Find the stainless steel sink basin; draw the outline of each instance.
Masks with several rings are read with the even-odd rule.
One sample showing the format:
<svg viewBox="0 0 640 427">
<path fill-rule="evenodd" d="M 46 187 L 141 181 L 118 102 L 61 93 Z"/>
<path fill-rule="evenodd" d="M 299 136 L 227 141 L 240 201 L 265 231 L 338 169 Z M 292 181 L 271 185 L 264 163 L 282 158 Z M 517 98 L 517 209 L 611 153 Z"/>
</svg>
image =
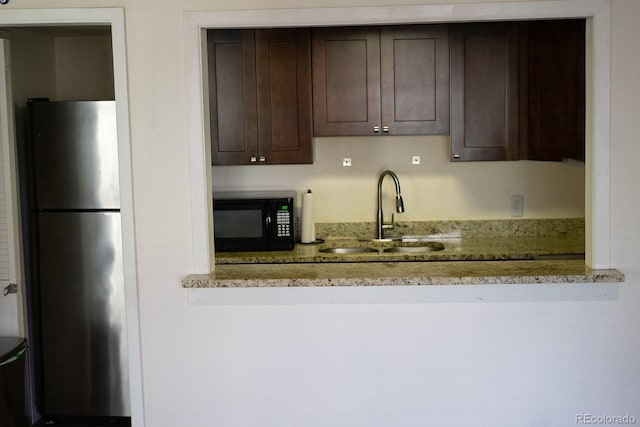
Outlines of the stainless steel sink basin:
<svg viewBox="0 0 640 427">
<path fill-rule="evenodd" d="M 443 245 L 429 245 L 427 246 L 399 246 L 391 247 L 384 249 L 384 252 L 403 253 L 418 253 L 438 251 L 445 249 Z"/>
<path fill-rule="evenodd" d="M 439 251 L 444 249 L 444 245 L 440 242 L 428 241 L 420 241 L 418 242 L 404 242 L 401 244 L 385 248 L 383 252 L 408 253 L 421 253 L 428 252 Z"/>
<path fill-rule="evenodd" d="M 402 241 L 402 237 L 401 237 L 395 236 L 397 237 L 388 237 L 380 239 L 375 238 L 365 239 L 360 239 L 358 240 L 362 242 L 377 243 L 383 244 L 385 243 L 396 242 L 400 242 Z"/>
<path fill-rule="evenodd" d="M 375 249 L 366 247 L 336 247 L 332 248 L 328 248 L 322 249 L 319 251 L 325 253 L 340 254 L 350 254 L 367 253 L 376 252 L 379 250 Z"/>
<path fill-rule="evenodd" d="M 444 245 L 439 242 L 430 241 L 414 242 L 401 242 L 393 241 L 381 246 L 370 247 L 366 246 L 355 246 L 351 247 L 347 246 L 343 247 L 332 247 L 320 249 L 320 252 L 332 254 L 353 254 L 376 253 L 381 251 L 387 253 L 397 253 L 418 254 L 428 252 L 439 251 L 444 249 Z"/>
</svg>

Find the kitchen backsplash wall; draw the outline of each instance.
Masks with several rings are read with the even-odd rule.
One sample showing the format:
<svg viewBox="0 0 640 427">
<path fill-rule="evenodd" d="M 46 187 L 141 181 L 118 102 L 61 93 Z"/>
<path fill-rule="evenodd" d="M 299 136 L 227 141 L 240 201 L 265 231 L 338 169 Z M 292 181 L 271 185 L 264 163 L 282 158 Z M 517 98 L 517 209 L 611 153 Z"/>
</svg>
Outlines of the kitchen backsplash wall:
<svg viewBox="0 0 640 427">
<path fill-rule="evenodd" d="M 405 205 L 405 213 L 396 215 L 397 221 L 435 220 L 502 219 L 511 218 L 511 195 L 524 195 L 524 218 L 584 218 L 585 192 L 585 171 L 582 163 L 568 163 L 521 161 L 503 162 L 449 162 L 449 140 L 447 136 L 391 137 L 315 138 L 314 165 L 213 166 L 213 190 L 266 189 L 291 189 L 301 192 L 311 189 L 314 193 L 316 222 L 350 222 L 375 221 L 377 205 L 377 182 L 379 174 L 388 168 L 399 176 Z M 394 212 L 393 195 L 395 190 L 391 179 L 386 177 L 383 188 L 383 206 L 386 220 Z M 344 158 L 351 158 L 352 167 L 342 167 Z M 420 165 L 412 165 L 412 156 L 420 156 Z"/>
</svg>

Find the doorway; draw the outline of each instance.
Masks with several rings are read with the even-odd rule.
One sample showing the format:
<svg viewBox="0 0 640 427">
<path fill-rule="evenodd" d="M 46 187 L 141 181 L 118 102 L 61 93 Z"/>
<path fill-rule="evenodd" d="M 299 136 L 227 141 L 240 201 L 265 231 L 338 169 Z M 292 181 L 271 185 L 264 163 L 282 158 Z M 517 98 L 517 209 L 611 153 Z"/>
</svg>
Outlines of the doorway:
<svg viewBox="0 0 640 427">
<path fill-rule="evenodd" d="M 11 65 L 20 67 L 19 73 L 15 72 L 12 83 L 18 126 L 23 118 L 20 107 L 31 97 L 47 97 L 53 100 L 88 99 L 116 99 L 118 153 L 120 168 L 121 201 L 127 330 L 127 342 L 129 350 L 130 390 L 133 426 L 143 426 L 142 389 L 138 327 L 137 294 L 133 229 L 133 213 L 128 104 L 124 31 L 124 17 L 122 9 L 6 10 L 0 17 L 0 37 L 8 38 L 12 42 L 13 58 L 20 58 Z M 18 314 L 18 334 L 29 337 L 29 320 L 28 309 Z M 38 420 L 39 414 L 32 408 L 33 423 Z M 19 302 L 23 307 L 28 306 L 22 297 Z M 43 69 L 37 64 L 48 64 Z"/>
</svg>

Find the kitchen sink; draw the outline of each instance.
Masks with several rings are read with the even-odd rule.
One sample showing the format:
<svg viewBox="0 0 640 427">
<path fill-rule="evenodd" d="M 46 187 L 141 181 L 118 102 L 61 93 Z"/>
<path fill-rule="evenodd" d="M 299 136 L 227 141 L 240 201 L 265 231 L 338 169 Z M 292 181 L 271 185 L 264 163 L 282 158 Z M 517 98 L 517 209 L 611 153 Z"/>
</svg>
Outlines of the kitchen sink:
<svg viewBox="0 0 640 427">
<path fill-rule="evenodd" d="M 426 235 L 396 235 L 385 237 L 381 239 L 373 238 L 367 238 L 359 239 L 359 241 L 364 242 L 378 243 L 382 244 L 405 243 L 415 243 L 420 242 L 425 244 L 430 245 L 434 243 L 434 236 Z"/>
<path fill-rule="evenodd" d="M 325 253 L 340 254 L 354 254 L 365 253 L 378 252 L 378 250 L 373 248 L 363 247 L 336 247 L 332 248 L 328 248 L 322 249 L 319 251 Z"/>
<path fill-rule="evenodd" d="M 412 242 L 404 242 L 392 241 L 380 246 L 372 247 L 365 246 L 341 247 L 332 247 L 320 249 L 320 252 L 332 254 L 353 254 L 376 253 L 409 253 L 418 254 L 428 252 L 439 251 L 444 249 L 444 245 L 442 243 L 430 241 Z"/>
<path fill-rule="evenodd" d="M 444 245 L 440 243 L 430 241 L 428 245 L 412 246 L 407 246 L 403 245 L 390 247 L 384 249 L 384 252 L 403 253 L 419 253 L 428 252 L 439 251 L 444 249 Z"/>
</svg>

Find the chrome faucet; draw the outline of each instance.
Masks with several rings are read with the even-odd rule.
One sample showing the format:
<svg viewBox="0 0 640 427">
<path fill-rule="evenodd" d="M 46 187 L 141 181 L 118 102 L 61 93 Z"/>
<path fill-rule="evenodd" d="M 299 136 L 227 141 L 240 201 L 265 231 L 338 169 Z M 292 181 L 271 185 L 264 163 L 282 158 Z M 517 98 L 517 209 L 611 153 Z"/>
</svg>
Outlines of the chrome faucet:
<svg viewBox="0 0 640 427">
<path fill-rule="evenodd" d="M 384 179 L 387 175 L 392 177 L 394 181 L 396 190 L 396 211 L 400 213 L 404 212 L 404 205 L 401 193 L 400 184 L 399 180 L 396 174 L 389 170 L 385 170 L 380 176 L 378 182 L 378 196 L 377 219 L 377 239 L 381 240 L 384 238 L 383 229 L 392 229 L 394 226 L 394 218 L 392 213 L 391 223 L 387 224 L 384 223 L 384 218 L 382 208 L 382 184 Z"/>
</svg>

